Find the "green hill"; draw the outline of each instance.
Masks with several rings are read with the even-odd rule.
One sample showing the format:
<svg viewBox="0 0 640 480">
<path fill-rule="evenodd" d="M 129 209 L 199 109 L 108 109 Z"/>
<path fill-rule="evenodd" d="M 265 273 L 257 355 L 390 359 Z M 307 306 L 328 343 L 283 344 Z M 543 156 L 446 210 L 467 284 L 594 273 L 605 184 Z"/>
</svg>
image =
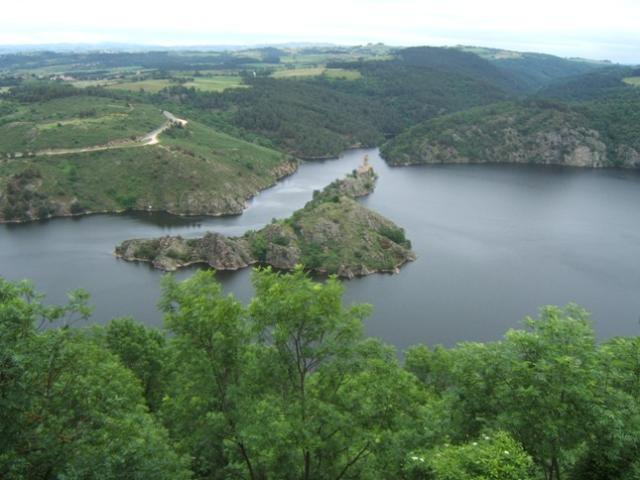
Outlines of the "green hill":
<svg viewBox="0 0 640 480">
<path fill-rule="evenodd" d="M 506 99 L 517 87 L 508 76 L 480 57 L 453 49 L 420 47 L 400 50 L 388 60 L 335 61 L 327 63 L 328 71 L 341 71 L 343 76 L 313 75 L 294 78 L 244 77 L 249 88 L 227 90 L 223 92 L 203 92 L 179 86 L 166 89 L 156 96 L 156 101 L 168 108 L 171 103 L 185 109 L 205 123 L 225 128 L 237 135 L 268 139 L 273 146 L 303 158 L 334 157 L 346 148 L 357 146 L 371 147 L 380 144 L 386 136 L 395 135 L 420 122 L 440 115 Z"/>
<path fill-rule="evenodd" d="M 572 102 L 579 102 L 606 98 L 634 88 L 623 80 L 626 78 L 633 77 L 637 70 L 631 67 L 627 67 L 615 66 L 601 69 L 581 75 L 572 76 L 557 81 L 540 90 L 536 95 L 540 97 Z"/>
<path fill-rule="evenodd" d="M 398 56 L 405 64 L 472 78 L 511 93 L 518 93 L 525 90 L 508 71 L 501 70 L 489 61 L 474 53 L 467 52 L 454 48 L 428 47 L 411 47 L 399 51 Z"/>
<path fill-rule="evenodd" d="M 174 127 L 161 135 L 159 144 L 64 155 L 30 157 L 0 161 L 0 221 L 22 221 L 56 216 L 96 212 L 134 210 L 155 210 L 184 214 L 202 214 L 217 215 L 241 213 L 247 199 L 259 191 L 273 184 L 277 179 L 294 171 L 297 163 L 281 153 L 243 141 L 191 121 L 185 128 Z"/>
<path fill-rule="evenodd" d="M 79 148 L 105 144 L 116 141 L 128 141 L 142 136 L 157 128 L 166 121 L 161 110 L 154 106 L 137 103 L 131 103 L 124 100 L 87 95 L 82 96 L 72 96 L 31 103 L 24 103 L 10 100 L 4 101 L 3 114 L 0 118 L 0 157 L 22 155 L 47 149 L 66 148 Z"/>
<path fill-rule="evenodd" d="M 475 54 L 486 60 L 503 72 L 507 74 L 518 84 L 520 89 L 529 92 L 533 92 L 549 84 L 562 79 L 587 73 L 612 65 L 607 62 L 598 62 L 581 59 L 568 59 L 546 54 L 527 52 L 520 52 L 480 47 L 465 47 L 458 47 L 466 52 Z"/>
<path fill-rule="evenodd" d="M 428 163 L 525 163 L 596 167 L 618 166 L 623 167 L 640 167 L 640 130 L 639 115 L 640 95 L 633 98 L 610 98 L 605 101 L 574 106 L 548 101 L 509 102 L 474 109 L 431 120 L 413 128 L 384 145 L 381 153 L 389 163 L 398 165 Z"/>
</svg>

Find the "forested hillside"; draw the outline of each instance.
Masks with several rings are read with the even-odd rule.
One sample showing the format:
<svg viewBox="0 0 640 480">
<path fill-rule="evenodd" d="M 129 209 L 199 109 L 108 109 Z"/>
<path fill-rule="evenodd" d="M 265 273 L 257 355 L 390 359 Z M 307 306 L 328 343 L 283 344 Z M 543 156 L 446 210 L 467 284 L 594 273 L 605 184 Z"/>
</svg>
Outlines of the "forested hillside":
<svg viewBox="0 0 640 480">
<path fill-rule="evenodd" d="M 334 279 L 316 284 L 299 269 L 286 275 L 265 270 L 254 272 L 255 298 L 246 306 L 222 292 L 212 273 L 203 271 L 180 283 L 167 276 L 161 303 L 166 329 L 148 329 L 131 319 L 116 319 L 103 327 L 81 328 L 90 314 L 85 293 L 73 292 L 67 306 L 49 308 L 28 284 L 0 281 L 0 478 L 7 479 L 153 478 L 158 479 L 340 479 L 475 480 L 482 478 L 501 480 L 606 480 L 635 480 L 640 473 L 640 343 L 638 337 L 614 339 L 597 345 L 587 312 L 576 306 L 542 308 L 539 318 L 526 318 L 521 329 L 508 331 L 501 341 L 490 343 L 464 343 L 452 348 L 417 346 L 409 349 L 400 363 L 393 348 L 361 334 L 370 306 L 342 304 L 343 286 Z"/>
<path fill-rule="evenodd" d="M 251 88 L 230 90 L 220 93 L 204 92 L 182 87 L 173 87 L 159 94 L 159 101 L 171 101 L 188 107 L 195 115 L 228 129 L 239 129 L 266 137 L 277 147 L 304 158 L 330 157 L 351 146 L 373 146 L 381 143 L 386 136 L 394 135 L 419 122 L 439 115 L 505 99 L 510 92 L 504 87 L 512 86 L 509 79 L 488 62 L 474 55 L 448 49 L 419 48 L 400 51 L 395 59 L 329 63 L 330 67 L 357 72 L 359 76 L 348 79 L 313 76 L 293 79 L 245 78 Z"/>
<path fill-rule="evenodd" d="M 500 70 L 508 74 L 518 84 L 520 91 L 534 92 L 551 83 L 570 77 L 577 76 L 611 66 L 608 62 L 598 62 L 581 59 L 568 59 L 546 54 L 527 52 L 518 52 L 479 47 L 458 47 L 464 51 L 475 54 L 489 61 Z"/>
<path fill-rule="evenodd" d="M 441 162 L 517 162 L 590 166 L 635 166 L 640 165 L 637 121 L 640 90 L 635 85 L 638 69 L 554 57 L 470 47 L 452 48 L 414 47 L 397 50 L 380 44 L 363 47 L 284 49 L 268 48 L 228 52 L 40 53 L 0 55 L 0 221 L 19 221 L 100 211 L 155 210 L 192 214 L 236 214 L 242 211 L 246 199 L 295 169 L 295 159 L 331 158 L 348 148 L 381 146 L 387 160 L 394 164 Z M 165 130 L 162 124 L 177 114 L 187 128 Z M 525 100 L 533 92 L 535 101 Z"/>
<path fill-rule="evenodd" d="M 5 106 L 7 114 L 0 120 L 0 158 L 0 221 L 22 221 L 95 212 L 132 210 L 147 210 L 216 215 L 242 213 L 247 199 L 297 168 L 297 161 L 280 152 L 236 138 L 194 121 L 172 124 L 159 108 L 134 95 L 114 93 L 100 88 L 86 89 L 37 84 L 22 86 L 10 93 L 0 107 Z"/>
<path fill-rule="evenodd" d="M 635 69 L 624 67 L 610 67 L 557 81 L 542 89 L 532 98 L 516 102 L 500 103 L 443 116 L 425 122 L 408 130 L 385 144 L 381 150 L 388 162 L 395 164 L 438 163 L 525 163 L 596 167 L 619 167 L 640 168 L 640 90 L 627 81 L 635 74 Z"/>
</svg>

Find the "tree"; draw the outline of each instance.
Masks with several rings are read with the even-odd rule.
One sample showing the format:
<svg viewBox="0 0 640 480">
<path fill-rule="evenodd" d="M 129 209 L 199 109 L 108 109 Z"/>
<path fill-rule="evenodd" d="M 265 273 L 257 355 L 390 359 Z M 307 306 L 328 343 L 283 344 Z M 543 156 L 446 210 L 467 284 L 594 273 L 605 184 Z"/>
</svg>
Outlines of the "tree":
<svg viewBox="0 0 640 480">
<path fill-rule="evenodd" d="M 68 305 L 61 307 L 45 307 L 39 297 L 27 283 L 12 284 L 0 279 L 0 476 L 4 479 L 81 479 L 94 478 L 107 479 L 130 478 L 187 479 L 189 475 L 182 459 L 173 452 L 165 431 L 147 412 L 139 384 L 117 358 L 86 335 L 84 331 L 67 327 L 51 328 L 41 332 L 34 323 L 67 322 L 87 316 L 86 294 L 78 292 L 72 295 Z"/>
<path fill-rule="evenodd" d="M 164 373 L 165 341 L 164 337 L 159 331 L 148 328 L 136 322 L 131 318 L 113 319 L 104 329 L 104 341 L 107 348 L 119 358 L 123 365 L 133 372 L 141 384 L 147 404 L 152 411 L 156 411 L 159 407 L 164 391 Z"/>
<path fill-rule="evenodd" d="M 526 318 L 524 323 L 529 330 L 515 330 L 508 332 L 503 343 L 502 364 L 505 369 L 505 377 L 496 390 L 499 411 L 496 424 L 513 434 L 524 446 L 544 472 L 546 480 L 560 480 L 564 462 L 572 450 L 577 448 L 588 436 L 597 417 L 597 406 L 601 402 L 595 341 L 587 312 L 572 304 L 564 308 L 544 307 L 541 311 L 539 319 Z"/>
<path fill-rule="evenodd" d="M 452 445 L 446 444 L 427 451 L 415 451 L 407 456 L 404 470 L 405 476 L 408 480 L 522 480 L 529 480 L 533 479 L 532 473 L 533 463 L 530 457 L 524 450 L 521 445 L 505 432 L 499 431 L 494 433 L 484 433 L 475 441 L 459 445 Z"/>
<path fill-rule="evenodd" d="M 231 296 L 224 297 L 211 272 L 198 272 L 189 280 L 179 283 L 172 279 L 165 280 L 164 306 L 167 324 L 174 336 L 170 343 L 172 371 L 169 389 L 161 410 L 162 417 L 182 451 L 194 457 L 193 469 L 199 476 L 209 478 L 262 478 L 305 479 L 378 478 L 380 470 L 386 464 L 398 466 L 404 454 L 392 455 L 407 441 L 406 428 L 421 425 L 425 393 L 413 376 L 401 369 L 392 350 L 375 341 L 362 339 L 362 320 L 370 309 L 362 304 L 346 308 L 342 304 L 343 286 L 333 277 L 322 283 L 314 282 L 299 268 L 292 273 L 282 274 L 267 269 L 254 272 L 255 297 L 246 310 Z"/>
</svg>

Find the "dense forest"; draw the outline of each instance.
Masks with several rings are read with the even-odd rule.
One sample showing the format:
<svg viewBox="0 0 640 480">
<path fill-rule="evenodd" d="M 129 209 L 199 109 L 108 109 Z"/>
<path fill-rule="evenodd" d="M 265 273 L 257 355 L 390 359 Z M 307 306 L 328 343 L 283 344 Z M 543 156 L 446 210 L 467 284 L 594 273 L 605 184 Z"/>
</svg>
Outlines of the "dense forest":
<svg viewBox="0 0 640 480">
<path fill-rule="evenodd" d="M 422 163 L 482 163 L 497 162 L 530 163 L 604 167 L 640 167 L 640 125 L 638 121 L 640 109 L 640 89 L 624 81 L 635 76 L 637 71 L 630 67 L 607 67 L 576 76 L 571 76 L 549 83 L 532 96 L 440 116 L 412 127 L 383 145 L 382 152 L 388 162 L 399 164 Z"/>
<path fill-rule="evenodd" d="M 335 49 L 304 49 L 293 53 L 271 48 L 232 52 L 48 53 L 0 55 L 0 66 L 9 72 L 32 71 L 32 76 L 0 75 L 11 89 L 2 96 L 12 101 L 32 103 L 72 95 L 92 95 L 149 103 L 199 121 L 217 130 L 307 159 L 332 157 L 349 147 L 369 147 L 379 145 L 417 125 L 445 115 L 508 100 L 519 100 L 531 95 L 563 102 L 602 99 L 607 102 L 612 93 L 619 93 L 622 78 L 634 75 L 634 69 L 543 55 L 496 51 L 492 49 L 415 47 L 403 49 L 371 46 L 367 48 Z M 216 71 L 223 75 L 237 74 L 245 87 L 214 90 L 199 88 L 197 80 Z M 54 82 L 41 80 L 41 70 L 59 67 L 61 78 L 71 78 L 83 88 L 75 88 L 56 77 Z M 345 77 L 316 74 L 277 77 L 272 74 L 304 72 L 326 68 L 344 72 Z M 116 88 L 123 78 L 129 81 L 129 90 Z M 309 63 L 298 64 L 300 58 Z"/>
<path fill-rule="evenodd" d="M 637 479 L 640 473 L 640 339 L 618 338 L 597 344 L 586 312 L 575 305 L 542 308 L 538 318 L 526 318 L 521 329 L 508 331 L 502 340 L 491 343 L 463 343 L 452 348 L 416 346 L 405 352 L 402 363 L 393 348 L 361 334 L 370 305 L 343 306 L 343 287 L 335 278 L 318 284 L 299 269 L 287 275 L 266 270 L 254 271 L 255 297 L 246 306 L 223 294 L 212 272 L 201 271 L 182 283 L 166 276 L 163 283 L 164 330 L 149 329 L 130 318 L 115 319 L 104 326 L 82 327 L 91 314 L 86 293 L 72 292 L 67 306 L 47 306 L 28 283 L 0 282 L 0 477 L 4 479 L 230 479 L 435 479 L 556 480 Z"/>
</svg>

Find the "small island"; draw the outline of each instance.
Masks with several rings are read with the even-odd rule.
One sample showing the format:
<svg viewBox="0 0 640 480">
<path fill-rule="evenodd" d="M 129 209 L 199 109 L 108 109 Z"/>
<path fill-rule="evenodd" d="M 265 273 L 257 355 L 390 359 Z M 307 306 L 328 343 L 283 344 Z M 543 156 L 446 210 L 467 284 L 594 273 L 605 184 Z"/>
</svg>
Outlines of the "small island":
<svg viewBox="0 0 640 480">
<path fill-rule="evenodd" d="M 116 247 L 115 254 L 124 260 L 149 262 L 156 268 L 168 271 L 195 264 L 206 264 L 217 270 L 236 270 L 256 264 L 269 265 L 277 269 L 290 270 L 300 263 L 315 273 L 332 274 L 345 278 L 368 275 L 377 272 L 398 272 L 399 267 L 416 258 L 402 228 L 398 227 L 390 220 L 360 204 L 355 198 L 367 195 L 374 190 L 377 176 L 365 157 L 363 164 L 343 179 L 335 181 L 321 191 L 314 192 L 313 199 L 287 219 L 277 220 L 257 231 L 250 231 L 239 237 L 228 237 L 212 231 L 197 239 L 185 239 L 179 236 L 167 236 L 155 239 L 134 239 L 125 241 Z"/>
</svg>

